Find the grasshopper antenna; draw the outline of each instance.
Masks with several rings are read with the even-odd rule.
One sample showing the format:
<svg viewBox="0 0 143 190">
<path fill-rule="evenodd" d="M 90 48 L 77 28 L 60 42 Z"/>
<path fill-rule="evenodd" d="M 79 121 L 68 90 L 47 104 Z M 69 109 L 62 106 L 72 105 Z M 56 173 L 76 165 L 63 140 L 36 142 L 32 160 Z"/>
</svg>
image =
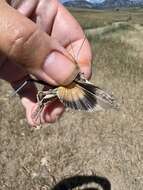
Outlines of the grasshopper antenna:
<svg viewBox="0 0 143 190">
<path fill-rule="evenodd" d="M 49 84 L 41 80 L 31 79 L 33 78 L 29 79 L 23 82 L 20 86 L 21 87 L 19 87 L 12 93 L 10 97 L 12 97 L 16 95 L 21 89 L 22 91 L 22 87 L 23 89 L 30 81 L 30 83 L 33 82 L 44 85 L 48 85 Z"/>
<path fill-rule="evenodd" d="M 28 81 L 29 80 L 27 80 L 22 83 L 24 84 L 19 85 L 21 86 L 17 88 L 10 96 L 11 97 L 15 96 L 19 91 L 27 85 Z"/>
<path fill-rule="evenodd" d="M 70 41 L 71 48 L 72 50 L 74 60 L 76 56 L 75 55 L 75 54 L 72 42 Z"/>
<path fill-rule="evenodd" d="M 78 60 L 79 54 L 83 46 L 86 39 L 86 36 L 85 36 L 83 41 L 77 53 L 77 57 L 76 58 L 78 62 Z"/>
<path fill-rule="evenodd" d="M 85 36 L 83 41 L 80 47 L 79 48 L 78 53 L 77 51 L 77 56 L 75 56 L 75 54 L 72 42 L 70 40 L 70 43 L 72 51 L 73 57 L 75 61 L 78 61 L 79 54 L 83 46 L 86 39 L 86 36 Z"/>
</svg>

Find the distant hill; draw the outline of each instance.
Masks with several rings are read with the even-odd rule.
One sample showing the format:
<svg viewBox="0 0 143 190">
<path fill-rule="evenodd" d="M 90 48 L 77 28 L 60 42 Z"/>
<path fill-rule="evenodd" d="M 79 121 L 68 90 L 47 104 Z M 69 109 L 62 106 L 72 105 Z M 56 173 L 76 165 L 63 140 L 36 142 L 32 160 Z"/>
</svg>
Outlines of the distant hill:
<svg viewBox="0 0 143 190">
<path fill-rule="evenodd" d="M 64 5 L 70 7 L 85 8 L 92 8 L 101 9 L 114 8 L 129 7 L 143 6 L 143 0 L 105 0 L 104 2 L 100 3 L 95 3 L 84 0 L 69 0 L 69 1 L 64 3 Z"/>
<path fill-rule="evenodd" d="M 89 2 L 85 0 L 86 1 L 82 0 L 71 0 L 69 1 L 64 3 L 65 6 L 71 7 L 84 8 L 94 8 L 95 5 L 94 4 Z"/>
<path fill-rule="evenodd" d="M 143 0 L 142 1 L 138 0 L 107 0 L 99 5 L 104 8 L 116 8 L 119 7 L 117 8 L 123 7 L 127 7 L 142 6 L 143 4 Z"/>
</svg>

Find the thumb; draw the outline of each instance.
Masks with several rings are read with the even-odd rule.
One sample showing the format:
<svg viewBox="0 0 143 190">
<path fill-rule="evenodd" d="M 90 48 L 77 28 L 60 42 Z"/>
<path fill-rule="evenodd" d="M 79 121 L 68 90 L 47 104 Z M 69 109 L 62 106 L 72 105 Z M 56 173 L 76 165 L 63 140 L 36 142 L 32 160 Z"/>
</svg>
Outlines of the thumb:
<svg viewBox="0 0 143 190">
<path fill-rule="evenodd" d="M 40 30 L 36 24 L 26 17 L 21 14 L 17 11 L 11 7 L 3 0 L 1 0 L 0 3 L 0 52 L 4 52 L 2 53 L 11 60 L 15 61 L 18 64 L 22 66 L 29 72 L 51 84 L 55 85 L 60 84 L 67 84 L 71 82 L 74 78 L 77 73 L 77 66 L 68 58 L 68 54 L 62 46 L 54 39 L 53 39 L 44 32 Z"/>
</svg>

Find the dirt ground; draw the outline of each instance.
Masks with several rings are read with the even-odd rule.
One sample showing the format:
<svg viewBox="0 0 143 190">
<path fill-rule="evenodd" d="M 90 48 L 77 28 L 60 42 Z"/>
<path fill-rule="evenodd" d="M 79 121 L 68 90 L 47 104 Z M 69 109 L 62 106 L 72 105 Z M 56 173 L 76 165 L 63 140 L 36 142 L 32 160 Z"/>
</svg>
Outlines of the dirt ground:
<svg viewBox="0 0 143 190">
<path fill-rule="evenodd" d="M 112 93 L 117 97 L 120 104 L 120 111 L 113 110 L 102 112 L 89 113 L 68 111 L 64 115 L 56 124 L 48 124 L 39 130 L 34 130 L 28 127 L 26 122 L 24 110 L 21 105 L 18 97 L 11 99 L 8 98 L 12 91 L 11 87 L 5 81 L 0 81 L 0 167 L 0 190 L 93 190 L 142 190 L 143 184 L 143 89 L 143 63 L 142 58 L 143 46 L 138 44 L 143 38 L 143 28 L 141 25 L 140 28 L 129 31 L 117 31 L 101 38 L 94 40 L 94 35 L 91 40 L 93 50 L 95 53 L 95 61 L 93 67 L 93 74 L 92 81 L 97 85 Z M 136 43 L 131 40 L 130 36 L 134 37 Z"/>
</svg>

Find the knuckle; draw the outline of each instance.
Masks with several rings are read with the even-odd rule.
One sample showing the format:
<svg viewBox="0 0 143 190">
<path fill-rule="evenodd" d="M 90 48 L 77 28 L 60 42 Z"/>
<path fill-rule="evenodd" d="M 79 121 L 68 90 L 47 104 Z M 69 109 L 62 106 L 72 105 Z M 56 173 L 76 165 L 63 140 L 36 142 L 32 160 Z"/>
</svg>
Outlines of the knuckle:
<svg viewBox="0 0 143 190">
<path fill-rule="evenodd" d="M 34 31 L 28 32 L 28 34 L 25 32 L 18 31 L 14 36 L 13 34 L 13 38 L 11 46 L 10 53 L 13 53 L 15 50 L 24 48 L 25 44 L 32 38 L 33 38 L 33 37 L 37 31 L 36 30 L 32 30 Z"/>
<path fill-rule="evenodd" d="M 20 32 L 17 32 L 14 36 L 13 34 L 13 38 L 9 52 L 9 57 L 13 59 L 18 62 L 23 60 L 24 62 L 28 58 L 30 54 L 30 50 L 31 50 L 35 47 L 34 45 L 34 41 L 36 41 L 35 39 L 39 32 L 37 29 L 33 29 L 32 31 L 28 32 L 29 33 L 18 31 Z"/>
</svg>

